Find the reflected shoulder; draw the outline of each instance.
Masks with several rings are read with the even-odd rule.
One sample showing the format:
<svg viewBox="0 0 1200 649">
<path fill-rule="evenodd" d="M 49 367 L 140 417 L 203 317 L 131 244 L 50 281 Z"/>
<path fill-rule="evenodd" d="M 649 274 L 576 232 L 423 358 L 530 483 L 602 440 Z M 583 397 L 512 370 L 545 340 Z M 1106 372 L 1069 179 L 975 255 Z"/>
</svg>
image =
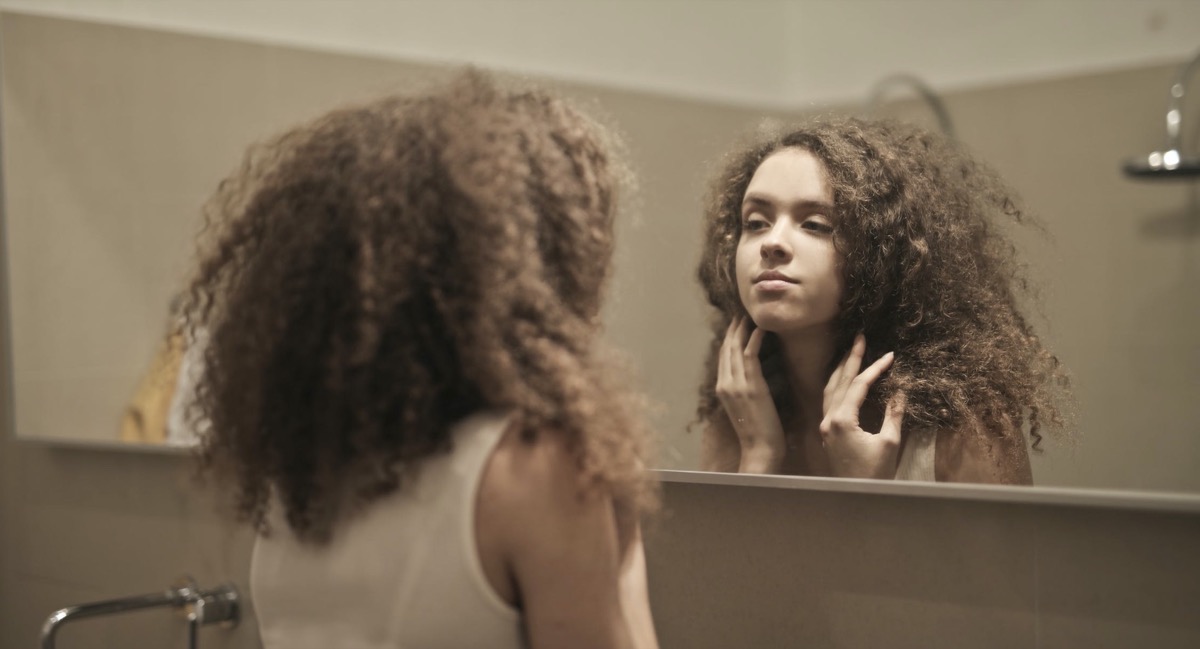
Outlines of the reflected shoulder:
<svg viewBox="0 0 1200 649">
<path fill-rule="evenodd" d="M 1002 437 L 970 427 L 959 430 L 943 429 L 937 433 L 935 460 L 935 477 L 940 482 L 955 482 L 988 484 L 1033 485 L 1032 470 L 1025 438 L 1019 430 L 1011 430 Z"/>
</svg>

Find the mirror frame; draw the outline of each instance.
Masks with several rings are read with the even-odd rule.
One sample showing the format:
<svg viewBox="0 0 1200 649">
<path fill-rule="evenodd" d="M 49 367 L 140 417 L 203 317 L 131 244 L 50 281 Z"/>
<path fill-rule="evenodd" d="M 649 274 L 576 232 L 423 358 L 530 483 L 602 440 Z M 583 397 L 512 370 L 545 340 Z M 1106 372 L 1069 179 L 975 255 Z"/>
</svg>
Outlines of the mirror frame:
<svg viewBox="0 0 1200 649">
<path fill-rule="evenodd" d="M 1154 491 L 1138 491 L 1107 489 L 998 485 L 959 483 L 901 481 L 780 475 L 742 474 L 678 470 L 654 469 L 654 473 L 664 483 L 682 483 L 811 491 L 871 494 L 881 496 L 910 497 L 1037 505 L 1057 505 L 1195 514 L 1200 514 L 1200 494 Z"/>
</svg>

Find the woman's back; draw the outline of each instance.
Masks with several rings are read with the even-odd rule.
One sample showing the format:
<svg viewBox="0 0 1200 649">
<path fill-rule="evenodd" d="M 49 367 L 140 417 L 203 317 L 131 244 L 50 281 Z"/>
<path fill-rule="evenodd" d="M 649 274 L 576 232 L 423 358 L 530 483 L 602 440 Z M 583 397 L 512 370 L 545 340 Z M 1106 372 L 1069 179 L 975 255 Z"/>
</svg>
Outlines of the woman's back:
<svg viewBox="0 0 1200 649">
<path fill-rule="evenodd" d="M 598 339 L 602 290 L 610 269 L 621 165 L 609 155 L 605 130 L 561 100 L 540 90 L 506 90 L 479 73 L 468 73 L 439 90 L 411 97 L 394 96 L 334 111 L 250 150 L 238 172 L 222 182 L 206 210 L 211 231 L 185 305 L 189 332 L 208 336 L 191 417 L 200 433 L 200 465 L 231 496 L 239 517 L 273 534 L 257 545 L 251 580 L 263 638 L 268 647 L 516 646 L 526 636 L 531 647 L 619 647 L 654 644 L 635 523 L 654 504 L 654 483 L 645 471 L 648 436 L 636 396 L 628 394 Z"/>
<path fill-rule="evenodd" d="M 410 485 L 369 505 L 362 513 L 344 522 L 327 547 L 301 543 L 291 534 L 276 508 L 270 519 L 272 533 L 256 542 L 251 569 L 251 587 L 264 647 L 376 649 L 404 647 L 522 647 L 520 613 L 505 602 L 490 585 L 481 567 L 475 540 L 475 506 L 480 478 L 493 449 L 507 428 L 507 417 L 493 411 L 473 415 L 454 426 L 452 452 L 427 459 Z"/>
</svg>

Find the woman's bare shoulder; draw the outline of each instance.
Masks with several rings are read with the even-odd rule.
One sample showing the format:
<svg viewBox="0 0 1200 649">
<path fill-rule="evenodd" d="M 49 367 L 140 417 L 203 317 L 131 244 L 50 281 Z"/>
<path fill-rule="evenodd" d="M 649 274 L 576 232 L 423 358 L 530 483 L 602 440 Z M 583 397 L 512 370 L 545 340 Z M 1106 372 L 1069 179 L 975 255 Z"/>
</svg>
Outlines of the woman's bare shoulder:
<svg viewBox="0 0 1200 649">
<path fill-rule="evenodd" d="M 532 434 L 512 426 L 503 436 L 490 457 L 481 480 L 478 497 L 479 521 L 493 520 L 497 532 L 514 544 L 523 546 L 536 545 L 556 535 L 571 535 L 575 526 L 604 528 L 605 519 L 612 518 L 612 503 L 606 492 L 586 483 L 578 461 L 565 436 L 555 431 L 537 431 Z"/>
<path fill-rule="evenodd" d="M 564 436 L 554 431 L 525 432 L 515 425 L 504 432 L 488 461 L 481 484 L 481 494 L 488 493 L 502 502 L 513 504 L 529 499 L 543 499 L 552 492 L 576 490 L 581 484 L 578 464 Z"/>
<path fill-rule="evenodd" d="M 500 441 L 490 459 L 480 489 L 477 522 L 480 545 L 493 547 L 497 578 L 506 581 L 523 613 L 532 646 L 629 646 L 629 632 L 622 614 L 618 585 L 619 567 L 618 535 L 612 499 L 603 490 L 590 487 L 583 481 L 581 468 L 565 437 L 550 430 L 524 435 L 511 429 Z"/>
</svg>

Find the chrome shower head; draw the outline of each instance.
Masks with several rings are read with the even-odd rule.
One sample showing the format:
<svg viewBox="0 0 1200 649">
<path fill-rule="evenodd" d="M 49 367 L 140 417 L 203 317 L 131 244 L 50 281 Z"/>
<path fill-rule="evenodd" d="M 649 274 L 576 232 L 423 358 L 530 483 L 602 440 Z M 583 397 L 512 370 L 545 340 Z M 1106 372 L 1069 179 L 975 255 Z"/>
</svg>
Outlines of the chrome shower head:
<svg viewBox="0 0 1200 649">
<path fill-rule="evenodd" d="M 1164 151 L 1155 151 L 1146 156 L 1127 161 L 1123 166 L 1124 173 L 1132 178 L 1147 179 L 1189 178 L 1200 176 L 1200 155 L 1190 154 L 1184 150 L 1182 139 L 1182 129 L 1183 101 L 1187 82 L 1195 68 L 1200 65 L 1200 52 L 1188 62 L 1181 66 L 1169 92 L 1168 110 L 1166 115 L 1167 137 L 1167 145 Z"/>
<path fill-rule="evenodd" d="M 1130 160 L 1123 165 L 1123 170 L 1126 175 L 1136 178 L 1155 179 L 1183 178 L 1200 176 L 1200 156 L 1192 155 L 1187 157 L 1178 148 L 1165 151 L 1155 151 L 1144 157 Z"/>
<path fill-rule="evenodd" d="M 942 133 L 951 139 L 955 139 L 955 131 L 948 111 L 941 97 L 927 84 L 915 75 L 898 73 L 886 77 L 875 83 L 870 90 L 868 98 L 865 103 L 865 109 L 868 115 L 874 115 L 885 102 L 887 92 L 894 87 L 906 87 L 914 91 L 917 95 L 933 112 Z"/>
</svg>

